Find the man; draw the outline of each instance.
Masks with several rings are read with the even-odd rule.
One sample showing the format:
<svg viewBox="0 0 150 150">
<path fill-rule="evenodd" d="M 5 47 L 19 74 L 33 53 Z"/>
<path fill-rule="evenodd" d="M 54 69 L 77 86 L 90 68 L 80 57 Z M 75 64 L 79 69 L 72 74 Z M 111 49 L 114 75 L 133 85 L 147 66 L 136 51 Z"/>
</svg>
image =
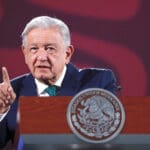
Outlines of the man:
<svg viewBox="0 0 150 150">
<path fill-rule="evenodd" d="M 79 70 L 73 66 L 70 62 L 71 57 L 74 51 L 72 44 L 71 46 L 70 34 L 69 30 L 66 24 L 59 19 L 53 18 L 46 16 L 41 16 L 32 19 L 26 26 L 22 34 L 22 49 L 25 59 L 25 61 L 31 73 L 23 75 L 14 79 L 10 81 L 8 73 L 5 67 L 2 68 L 3 81 L 0 85 L 0 147 L 4 146 L 10 139 L 13 141 L 16 125 L 16 116 L 18 104 L 18 100 L 20 96 L 50 96 L 45 90 L 48 86 L 52 85 L 56 85 L 58 87 L 55 95 L 72 96 L 85 89 L 90 88 L 102 88 L 110 91 L 115 94 L 117 90 L 116 84 L 116 80 L 111 70 L 107 69 L 85 69 Z"/>
</svg>

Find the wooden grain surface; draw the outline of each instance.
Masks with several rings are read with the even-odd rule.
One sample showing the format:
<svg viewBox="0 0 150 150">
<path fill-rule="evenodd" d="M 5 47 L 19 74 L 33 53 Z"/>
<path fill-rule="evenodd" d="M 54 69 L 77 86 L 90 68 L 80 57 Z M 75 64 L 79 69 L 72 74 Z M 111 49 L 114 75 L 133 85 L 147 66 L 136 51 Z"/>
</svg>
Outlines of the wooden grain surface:
<svg viewBox="0 0 150 150">
<path fill-rule="evenodd" d="M 69 127 L 67 121 L 66 113 L 68 105 L 72 97 L 66 96 L 68 97 L 63 96 L 59 97 L 55 96 L 57 97 L 21 97 L 20 99 L 19 106 L 20 118 L 19 125 L 21 134 L 30 134 L 35 133 L 40 134 L 44 133 L 51 134 L 58 134 L 56 133 L 63 134 L 72 133 L 72 132 Z M 122 102 L 125 109 L 126 117 L 126 119 L 124 127 L 121 133 L 130 134 L 146 134 L 150 133 L 150 97 L 119 97 L 120 101 Z"/>
</svg>

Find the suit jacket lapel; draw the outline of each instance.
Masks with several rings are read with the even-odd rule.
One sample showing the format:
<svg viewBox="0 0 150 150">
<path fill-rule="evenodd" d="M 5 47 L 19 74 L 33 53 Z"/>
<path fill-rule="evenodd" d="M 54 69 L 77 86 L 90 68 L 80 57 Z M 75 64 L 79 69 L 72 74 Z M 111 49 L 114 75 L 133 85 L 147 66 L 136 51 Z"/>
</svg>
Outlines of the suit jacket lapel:
<svg viewBox="0 0 150 150">
<path fill-rule="evenodd" d="M 67 69 L 65 77 L 63 81 L 62 86 L 60 91 L 60 95 L 67 96 L 72 96 L 76 94 L 78 92 L 80 85 L 81 84 L 79 79 L 78 78 L 79 71 L 71 64 L 68 64 L 67 67 Z"/>
</svg>

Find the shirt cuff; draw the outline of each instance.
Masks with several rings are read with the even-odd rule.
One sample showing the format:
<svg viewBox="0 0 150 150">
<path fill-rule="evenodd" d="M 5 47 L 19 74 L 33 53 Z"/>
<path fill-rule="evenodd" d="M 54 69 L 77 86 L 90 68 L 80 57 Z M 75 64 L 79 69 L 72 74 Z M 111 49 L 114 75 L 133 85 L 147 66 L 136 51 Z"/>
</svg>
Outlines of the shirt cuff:
<svg viewBox="0 0 150 150">
<path fill-rule="evenodd" d="M 4 114 L 0 114 L 0 123 L 2 121 L 7 114 L 10 109 L 10 107 Z"/>
</svg>

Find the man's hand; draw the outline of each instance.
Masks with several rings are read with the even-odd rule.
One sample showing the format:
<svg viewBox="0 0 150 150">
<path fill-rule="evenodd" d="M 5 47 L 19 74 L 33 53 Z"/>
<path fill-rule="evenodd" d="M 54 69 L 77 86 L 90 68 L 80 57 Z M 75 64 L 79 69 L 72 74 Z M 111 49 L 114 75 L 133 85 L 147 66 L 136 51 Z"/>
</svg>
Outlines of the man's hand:
<svg viewBox="0 0 150 150">
<path fill-rule="evenodd" d="M 10 81 L 8 73 L 6 68 L 4 67 L 2 67 L 2 77 L 3 81 L 4 82 L 0 83 L 0 114 L 5 113 L 9 108 L 14 101 L 16 97 L 16 95 L 10 83 Z"/>
</svg>

